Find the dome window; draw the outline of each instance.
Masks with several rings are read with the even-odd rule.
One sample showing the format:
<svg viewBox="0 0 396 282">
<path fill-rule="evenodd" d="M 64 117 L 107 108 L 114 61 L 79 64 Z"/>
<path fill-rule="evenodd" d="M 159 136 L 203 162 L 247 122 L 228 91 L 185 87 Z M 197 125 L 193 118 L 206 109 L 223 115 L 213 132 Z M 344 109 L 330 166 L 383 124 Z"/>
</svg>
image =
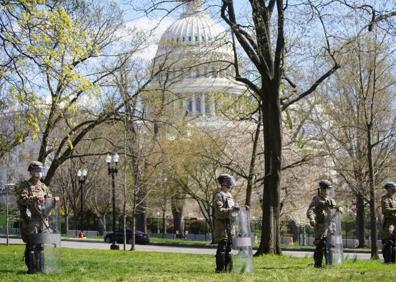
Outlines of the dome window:
<svg viewBox="0 0 396 282">
<path fill-rule="evenodd" d="M 183 35 L 182 40 L 184 43 L 185 41 L 185 37 Z"/>
<path fill-rule="evenodd" d="M 196 112 L 200 114 L 201 112 L 201 99 L 200 97 L 196 97 L 195 101 L 196 111 Z"/>
<path fill-rule="evenodd" d="M 202 41 L 204 42 L 205 41 L 205 37 L 203 35 L 202 37 Z"/>
<path fill-rule="evenodd" d="M 193 41 L 192 40 L 192 38 L 193 37 L 189 36 L 189 42 Z"/>
<path fill-rule="evenodd" d="M 195 41 L 196 41 L 200 40 L 198 38 L 200 37 L 196 36 L 195 37 Z"/>
<path fill-rule="evenodd" d="M 193 103 L 192 99 L 189 99 L 188 101 L 187 108 L 188 112 L 192 113 L 193 109 Z"/>
</svg>

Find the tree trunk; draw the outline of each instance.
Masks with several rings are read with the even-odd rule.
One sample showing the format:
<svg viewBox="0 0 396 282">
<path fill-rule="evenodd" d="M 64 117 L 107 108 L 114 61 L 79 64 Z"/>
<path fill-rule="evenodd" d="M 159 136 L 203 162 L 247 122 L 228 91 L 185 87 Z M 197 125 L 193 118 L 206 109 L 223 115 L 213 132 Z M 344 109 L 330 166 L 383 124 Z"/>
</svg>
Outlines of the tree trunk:
<svg viewBox="0 0 396 282">
<path fill-rule="evenodd" d="M 163 232 L 162 231 L 163 235 L 162 237 L 166 237 L 164 236 L 167 232 L 166 227 L 166 211 L 167 210 L 163 209 L 162 214 L 162 218 Z"/>
<path fill-rule="evenodd" d="M 371 138 L 372 130 L 370 124 L 367 127 L 367 154 L 369 178 L 370 203 L 370 220 L 371 242 L 371 259 L 379 259 L 378 253 L 377 242 L 377 232 L 376 209 L 376 202 L 374 174 L 373 164 L 372 151 L 372 143 Z"/>
<path fill-rule="evenodd" d="M 131 247 L 130 249 L 131 251 L 135 250 L 135 236 L 136 230 L 135 217 L 135 213 L 134 210 L 131 218 L 131 226 L 132 224 L 131 228 L 132 230 Z"/>
<path fill-rule="evenodd" d="M 138 198 L 137 201 L 139 204 L 136 210 L 135 219 L 136 217 L 136 229 L 145 233 L 147 232 L 147 218 L 146 214 L 145 201 Z"/>
<path fill-rule="evenodd" d="M 281 114 L 279 100 L 279 92 L 274 86 L 272 89 L 264 90 L 265 95 L 262 99 L 263 129 L 264 139 L 265 179 L 264 180 L 262 210 L 262 229 L 260 245 L 257 251 L 256 255 L 260 255 L 265 253 L 274 254 L 281 254 L 280 241 L 280 187 L 282 156 Z"/>
<path fill-rule="evenodd" d="M 362 194 L 358 193 L 356 196 L 356 228 L 355 228 L 358 241 L 358 248 L 364 248 L 365 244 L 365 225 L 364 204 L 364 198 Z"/>
<path fill-rule="evenodd" d="M 181 237 L 185 234 L 184 233 L 182 222 L 183 212 L 185 199 L 184 195 L 179 195 L 171 198 L 171 207 L 173 218 L 174 227 L 175 233 L 179 236 L 177 237 Z"/>
<path fill-rule="evenodd" d="M 65 213 L 65 230 L 66 234 L 68 234 L 69 228 L 69 214 L 67 213 Z"/>
</svg>

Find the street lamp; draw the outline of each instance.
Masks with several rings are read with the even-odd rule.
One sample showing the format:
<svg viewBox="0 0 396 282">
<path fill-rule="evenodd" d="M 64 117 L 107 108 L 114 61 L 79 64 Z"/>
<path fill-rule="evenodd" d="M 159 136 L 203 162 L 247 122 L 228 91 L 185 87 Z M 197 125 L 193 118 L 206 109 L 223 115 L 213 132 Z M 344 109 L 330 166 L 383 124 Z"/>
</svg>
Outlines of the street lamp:
<svg viewBox="0 0 396 282">
<path fill-rule="evenodd" d="M 106 157 L 106 162 L 108 165 L 108 175 L 111 175 L 112 179 L 112 199 L 113 219 L 113 233 L 112 244 L 109 248 L 113 250 L 118 250 L 120 245 L 116 245 L 116 225 L 115 220 L 116 222 L 115 209 L 115 175 L 117 175 L 118 169 L 119 156 L 116 152 L 112 157 L 109 153 Z"/>
<path fill-rule="evenodd" d="M 158 210 L 157 215 L 157 234 L 161 233 L 160 232 L 159 225 L 160 217 L 160 213 Z"/>
<path fill-rule="evenodd" d="M 84 190 L 83 190 L 87 175 L 87 170 L 85 169 L 79 169 L 77 172 L 78 181 L 80 185 L 81 200 L 80 201 L 80 236 L 83 237 L 83 228 L 84 230 L 83 221 L 83 200 Z"/>
</svg>

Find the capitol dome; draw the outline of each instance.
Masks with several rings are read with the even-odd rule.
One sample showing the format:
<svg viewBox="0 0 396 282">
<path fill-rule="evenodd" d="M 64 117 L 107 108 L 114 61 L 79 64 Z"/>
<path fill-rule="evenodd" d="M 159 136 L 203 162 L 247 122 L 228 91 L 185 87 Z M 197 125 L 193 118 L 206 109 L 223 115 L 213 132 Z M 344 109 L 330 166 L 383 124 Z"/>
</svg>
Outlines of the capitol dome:
<svg viewBox="0 0 396 282">
<path fill-rule="evenodd" d="M 193 52 L 202 52 L 202 49 L 206 46 L 211 46 L 211 52 L 222 54 L 232 59 L 232 50 L 231 41 L 228 34 L 223 27 L 213 20 L 207 12 L 203 9 L 202 2 L 204 1 L 194 0 L 187 3 L 185 12 L 181 15 L 179 19 L 169 26 L 163 34 L 160 40 L 156 57 L 163 55 L 170 52 L 180 54 L 178 53 Z M 216 46 L 216 50 L 212 48 Z"/>
<path fill-rule="evenodd" d="M 179 109 L 195 116 L 214 117 L 217 113 L 215 97 L 219 93 L 231 96 L 238 95 L 246 91 L 246 87 L 233 79 L 235 75 L 233 50 L 229 33 L 218 23 L 213 19 L 203 7 L 203 0 L 190 0 L 185 5 L 185 10 L 175 22 L 168 27 L 161 37 L 156 55 L 153 61 L 154 72 L 160 72 L 153 80 L 151 89 L 158 87 L 159 91 L 165 88 L 168 94 L 174 96 L 167 99 L 173 103 L 173 109 Z"/>
</svg>

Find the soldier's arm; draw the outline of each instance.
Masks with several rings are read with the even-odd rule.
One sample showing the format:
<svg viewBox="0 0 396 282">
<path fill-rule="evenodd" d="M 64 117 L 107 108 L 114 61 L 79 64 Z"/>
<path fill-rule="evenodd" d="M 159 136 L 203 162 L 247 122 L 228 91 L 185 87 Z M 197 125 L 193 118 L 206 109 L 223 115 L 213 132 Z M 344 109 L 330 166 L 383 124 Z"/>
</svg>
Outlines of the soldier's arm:
<svg viewBox="0 0 396 282">
<path fill-rule="evenodd" d="M 215 195 L 215 206 L 220 213 L 226 216 L 230 214 L 231 208 L 226 208 L 224 207 L 224 203 L 220 193 L 219 193 Z"/>
<path fill-rule="evenodd" d="M 315 215 L 314 211 L 316 204 L 315 206 L 316 202 L 315 199 L 313 199 L 310 204 L 307 211 L 306 215 L 307 217 L 310 221 L 315 220 Z"/>
</svg>

